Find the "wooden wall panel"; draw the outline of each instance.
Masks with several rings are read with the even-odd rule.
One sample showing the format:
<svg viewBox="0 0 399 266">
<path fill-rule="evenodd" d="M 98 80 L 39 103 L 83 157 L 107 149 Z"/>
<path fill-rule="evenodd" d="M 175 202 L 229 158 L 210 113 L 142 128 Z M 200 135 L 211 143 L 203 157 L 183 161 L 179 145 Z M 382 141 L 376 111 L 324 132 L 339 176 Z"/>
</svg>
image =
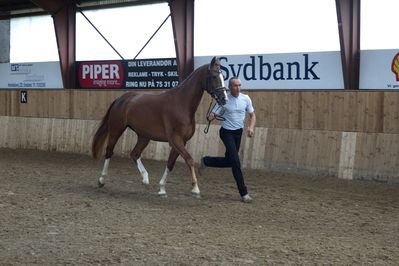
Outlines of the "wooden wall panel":
<svg viewBox="0 0 399 266">
<path fill-rule="evenodd" d="M 399 133 L 399 92 L 375 91 L 242 91 L 251 96 L 257 115 L 257 126 L 269 128 L 285 128 L 313 130 L 325 130 L 354 132 L 387 133 Z M 24 104 L 19 103 L 19 90 L 0 90 L 0 115 L 9 116 L 42 117 L 84 119 L 101 119 L 112 101 L 124 93 L 125 91 L 116 90 L 112 91 L 106 90 L 28 90 L 28 103 Z M 201 124 L 206 124 L 206 115 L 212 98 L 205 92 L 204 96 L 196 114 L 196 123 Z M 146 91 L 150 93 L 159 93 L 162 91 Z M 220 124 L 213 121 L 213 125 Z"/>
<path fill-rule="evenodd" d="M 248 168 L 263 169 L 285 172 L 293 172 L 314 173 L 331 176 L 337 176 L 339 165 L 339 161 L 341 137 L 341 132 L 288 129 L 275 129 L 257 128 L 257 134 L 255 138 L 244 138 L 245 143 L 243 151 L 243 166 Z"/>
<path fill-rule="evenodd" d="M 197 110 L 195 117 L 196 123 L 201 124 L 205 124 L 207 123 L 206 119 L 206 115 L 209 109 L 213 107 L 215 103 L 215 100 L 212 101 L 212 99 L 209 95 L 208 93 L 204 92 L 201 102 Z M 215 123 L 214 121 L 213 124 Z"/>
<path fill-rule="evenodd" d="M 305 129 L 311 129 L 315 128 L 316 110 L 315 105 L 317 97 L 317 93 L 315 92 L 303 92 L 302 94 L 301 103 L 300 103 L 302 111 L 301 113 L 302 121 L 300 128 Z"/>
<path fill-rule="evenodd" d="M 332 131 L 301 130 L 300 130 L 292 130 L 288 131 L 291 140 L 286 142 L 282 138 L 276 149 L 280 150 L 281 145 L 287 157 L 281 159 L 295 162 L 294 168 L 291 170 L 300 171 L 311 172 L 324 175 L 336 176 L 339 157 L 339 149 L 337 152 L 337 143 L 340 143 L 340 133 Z M 279 131 L 285 130 L 284 128 Z"/>
<path fill-rule="evenodd" d="M 302 93 L 298 92 L 286 92 L 285 97 L 287 97 L 288 101 L 289 108 L 288 110 L 289 114 L 288 119 L 288 128 L 301 128 L 302 122 L 302 104 L 301 106 L 302 98 Z"/>
<path fill-rule="evenodd" d="M 345 132 L 325 130 L 303 130 L 297 129 L 257 127 L 255 138 L 242 137 L 240 156 L 244 168 L 260 169 L 264 170 L 329 176 L 347 179 L 357 179 L 370 180 L 394 183 L 399 183 L 399 134 L 371 133 Z M 100 120 L 97 120 L 0 116 L 0 148 L 27 149 L 34 149 L 64 152 L 90 154 L 92 138 Z M 208 135 L 202 132 L 206 125 L 198 124 L 194 135 L 187 145 L 189 151 L 196 162 L 204 155 L 222 156 L 224 152 L 224 147 L 218 136 L 219 126 L 211 125 Z M 166 161 L 170 150 L 169 144 L 152 141 L 142 155 L 143 159 L 150 159 Z M 126 130 L 118 142 L 114 151 L 116 155 L 128 157 L 136 141 L 136 135 L 130 130 Z M 180 157 L 179 161 L 184 162 Z"/>
<path fill-rule="evenodd" d="M 344 102 L 345 100 L 345 94 L 340 91 L 333 91 L 329 93 L 328 94 L 328 103 L 329 113 L 328 117 L 327 126 L 326 128 L 329 128 L 334 129 L 338 131 L 343 131 L 345 128 L 345 123 L 344 125 L 345 120 L 343 119 L 345 114 Z"/>
<path fill-rule="evenodd" d="M 357 115 L 356 108 L 357 104 L 356 97 L 356 93 L 351 91 L 349 91 L 343 93 L 344 97 L 343 109 L 344 111 L 343 116 L 344 126 L 343 130 L 348 131 L 356 131 L 357 125 Z"/>
<path fill-rule="evenodd" d="M 16 116 L 20 115 L 16 107 L 17 106 L 19 105 L 19 91 L 11 90 L 0 90 L 0 100 L 1 106 L 0 104 L 1 111 L 1 115 L 8 115 L 12 116 L 12 115 Z"/>
<path fill-rule="evenodd" d="M 399 94 L 398 90 L 393 92 L 384 92 L 383 99 L 384 105 L 382 110 L 383 114 L 383 132 L 390 133 L 398 133 L 399 131 Z"/>
<path fill-rule="evenodd" d="M 356 153 L 355 166 L 354 179 L 359 179 L 397 183 L 397 179 L 396 177 L 399 173 L 399 134 L 394 134 L 358 133 L 356 145 Z"/>
<path fill-rule="evenodd" d="M 383 93 L 377 92 L 371 92 L 367 93 L 356 93 L 355 98 L 356 96 L 356 131 L 365 132 L 382 132 L 383 112 L 382 114 L 383 98 L 382 99 Z"/>
<path fill-rule="evenodd" d="M 265 165 L 265 156 L 267 147 L 266 146 L 268 134 L 268 128 L 256 127 L 255 131 L 257 136 L 253 138 L 243 137 L 241 147 L 241 153 L 242 165 L 244 168 L 257 169 L 264 169 Z"/>
</svg>

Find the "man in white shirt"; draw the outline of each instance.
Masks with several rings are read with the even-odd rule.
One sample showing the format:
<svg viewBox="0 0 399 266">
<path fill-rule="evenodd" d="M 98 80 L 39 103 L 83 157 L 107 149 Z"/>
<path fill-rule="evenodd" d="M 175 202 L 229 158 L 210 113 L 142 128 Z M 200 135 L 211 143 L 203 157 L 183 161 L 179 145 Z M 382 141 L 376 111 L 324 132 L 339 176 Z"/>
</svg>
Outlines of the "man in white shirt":
<svg viewBox="0 0 399 266">
<path fill-rule="evenodd" d="M 209 119 L 213 120 L 215 116 L 219 116 L 223 118 L 220 131 L 219 130 L 220 137 L 226 148 L 225 157 L 216 157 L 206 156 L 201 159 L 201 163 L 199 169 L 199 174 L 201 175 L 206 167 L 218 167 L 222 168 L 227 167 L 231 167 L 237 186 L 239 192 L 243 202 L 248 203 L 253 199 L 249 196 L 241 169 L 240 161 L 238 153 L 239 151 L 246 113 L 249 113 L 250 121 L 247 130 L 247 136 L 253 138 L 256 121 L 256 117 L 250 96 L 240 93 L 241 87 L 241 80 L 237 77 L 232 77 L 229 81 L 229 85 L 228 102 L 223 106 L 216 105 L 210 114 Z"/>
</svg>

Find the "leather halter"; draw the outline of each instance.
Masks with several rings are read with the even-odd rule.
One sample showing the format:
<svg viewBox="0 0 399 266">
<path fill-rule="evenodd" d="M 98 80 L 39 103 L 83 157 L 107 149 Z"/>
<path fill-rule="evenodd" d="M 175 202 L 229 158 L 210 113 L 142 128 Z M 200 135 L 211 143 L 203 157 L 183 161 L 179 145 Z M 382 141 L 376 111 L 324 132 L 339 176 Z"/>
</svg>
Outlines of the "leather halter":
<svg viewBox="0 0 399 266">
<path fill-rule="evenodd" d="M 219 105 L 223 105 L 226 103 L 224 97 L 223 98 L 223 99 L 220 97 L 224 96 L 227 89 L 227 88 L 223 86 L 221 87 L 217 87 L 215 88 L 211 87 L 211 89 L 206 91 L 211 95 L 211 97 L 215 99 Z M 207 70 L 207 83 L 213 85 L 213 80 L 211 80 L 215 77 L 210 73 L 215 72 L 221 75 L 221 70 L 218 70 L 210 69 L 210 65 Z M 223 101 L 224 99 L 224 102 L 221 101 Z"/>
<path fill-rule="evenodd" d="M 210 114 L 213 109 L 216 105 L 216 103 L 215 103 L 212 108 L 213 100 L 214 98 L 218 104 L 223 108 L 223 106 L 226 102 L 227 99 L 225 99 L 226 91 L 227 91 L 226 87 L 222 86 L 223 87 L 217 87 L 215 88 L 211 87 L 211 89 L 206 91 L 211 95 L 212 99 L 207 112 L 206 118 L 208 122 L 206 127 L 204 129 L 204 133 L 207 134 L 209 130 L 210 124 L 212 121 L 209 117 Z M 213 85 L 213 80 L 211 79 L 216 78 L 210 73 L 214 72 L 219 73 L 217 74 L 221 75 L 221 70 L 218 70 L 210 69 L 210 65 L 207 70 L 207 83 Z M 225 119 L 224 118 L 220 116 L 216 116 L 215 119 L 218 120 L 222 121 Z"/>
</svg>

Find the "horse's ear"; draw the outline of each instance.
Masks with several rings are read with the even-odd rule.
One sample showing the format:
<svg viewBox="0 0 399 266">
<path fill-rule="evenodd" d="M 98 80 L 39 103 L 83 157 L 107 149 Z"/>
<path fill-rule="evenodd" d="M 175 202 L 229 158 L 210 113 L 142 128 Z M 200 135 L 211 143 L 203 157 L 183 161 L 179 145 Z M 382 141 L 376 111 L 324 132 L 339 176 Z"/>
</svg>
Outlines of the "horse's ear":
<svg viewBox="0 0 399 266">
<path fill-rule="evenodd" d="M 210 69 L 217 71 L 220 71 L 220 67 L 221 63 L 220 62 L 220 58 L 215 56 L 216 57 L 213 57 L 211 62 L 209 66 L 209 70 Z"/>
<path fill-rule="evenodd" d="M 219 62 L 219 58 L 215 56 L 214 56 L 211 61 L 211 66 L 213 66 L 218 60 Z"/>
</svg>

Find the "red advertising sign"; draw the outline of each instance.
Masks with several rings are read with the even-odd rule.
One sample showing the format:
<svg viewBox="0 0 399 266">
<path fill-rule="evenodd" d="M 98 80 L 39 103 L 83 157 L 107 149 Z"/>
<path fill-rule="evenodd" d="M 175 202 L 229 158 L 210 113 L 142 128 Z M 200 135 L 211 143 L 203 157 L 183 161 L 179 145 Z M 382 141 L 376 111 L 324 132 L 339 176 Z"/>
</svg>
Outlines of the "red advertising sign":
<svg viewBox="0 0 399 266">
<path fill-rule="evenodd" d="M 122 88 L 124 79 L 124 70 L 121 62 L 117 61 L 97 61 L 95 62 L 80 62 L 79 67 L 78 74 L 79 84 L 81 88 Z"/>
<path fill-rule="evenodd" d="M 86 89 L 169 89 L 175 87 L 179 84 L 179 78 L 177 68 L 177 62 L 176 58 L 157 58 L 155 59 L 119 60 L 101 61 L 80 61 L 76 62 L 77 80 L 77 88 Z"/>
</svg>

